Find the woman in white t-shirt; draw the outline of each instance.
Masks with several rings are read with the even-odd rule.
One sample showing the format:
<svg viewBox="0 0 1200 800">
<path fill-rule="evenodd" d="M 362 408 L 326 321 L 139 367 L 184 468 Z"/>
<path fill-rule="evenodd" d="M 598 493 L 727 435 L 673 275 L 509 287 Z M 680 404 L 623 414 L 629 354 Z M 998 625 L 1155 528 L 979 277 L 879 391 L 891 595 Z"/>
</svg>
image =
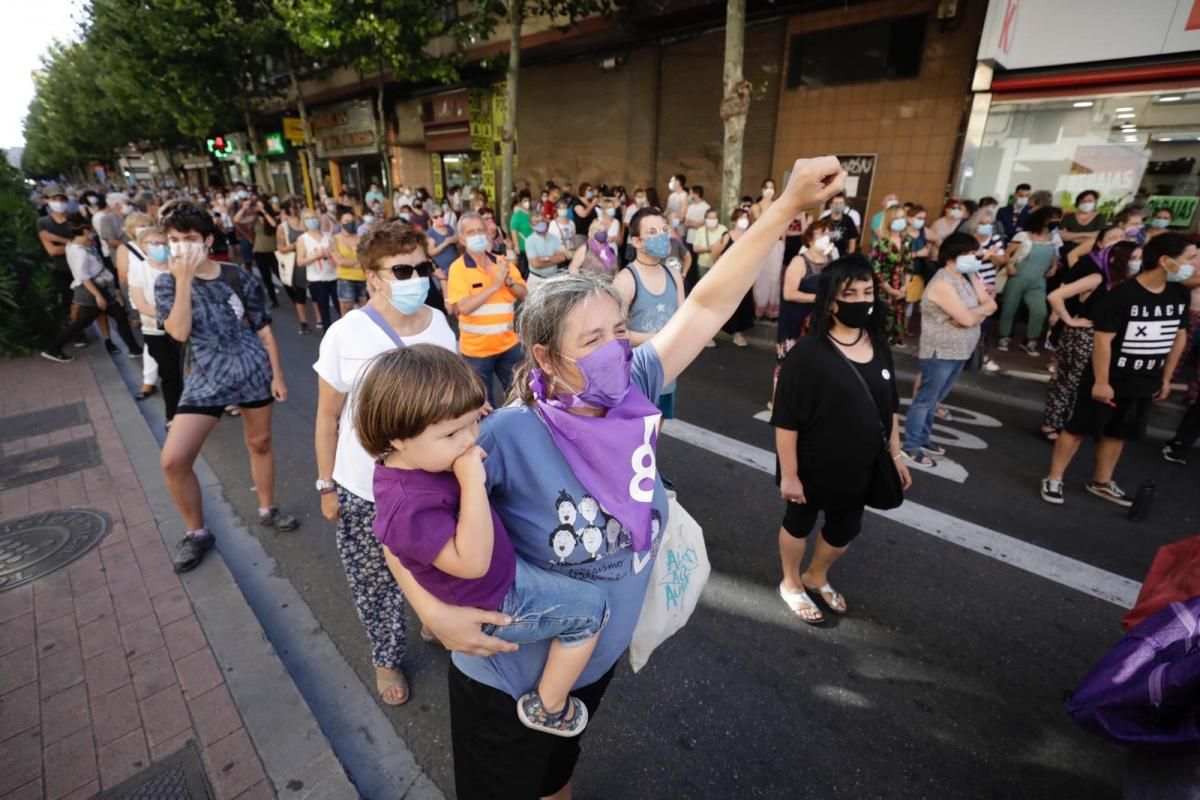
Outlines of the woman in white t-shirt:
<svg viewBox="0 0 1200 800">
<path fill-rule="evenodd" d="M 309 294 L 318 310 L 320 321 L 315 326 L 319 329 L 328 329 L 332 322 L 332 316 L 336 298 L 337 268 L 332 256 L 333 245 L 331 234 L 322 232 L 322 219 L 314 209 L 306 208 L 301 212 L 301 219 L 306 231 L 296 242 L 296 268 L 305 268 Z"/>
<path fill-rule="evenodd" d="M 400 705 L 409 699 L 409 688 L 401 668 L 406 644 L 404 599 L 387 566 L 372 530 L 375 513 L 373 490 L 374 462 L 363 448 L 354 429 L 351 393 L 374 357 L 395 347 L 434 343 L 457 353 L 455 336 L 442 313 L 424 304 L 435 265 L 427 256 L 425 235 L 401 222 L 378 222 L 360 238 L 357 253 L 372 294 L 367 304 L 346 314 L 326 331 L 314 369 L 318 375 L 318 402 L 315 439 L 318 476 L 316 486 L 325 518 L 338 523 L 336 541 L 359 616 L 370 641 L 379 697 L 388 705 Z"/>
<path fill-rule="evenodd" d="M 139 227 L 136 233 L 136 246 L 144 258 L 131 257 L 128 261 L 128 283 L 131 302 L 138 313 L 146 349 L 157 364 L 157 374 L 162 386 L 166 420 L 169 427 L 174 417 L 183 389 L 183 382 L 180 344 L 167 334 L 158 320 L 155 302 L 155 284 L 159 276 L 169 273 L 168 262 L 170 251 L 166 233 L 158 226 Z"/>
</svg>

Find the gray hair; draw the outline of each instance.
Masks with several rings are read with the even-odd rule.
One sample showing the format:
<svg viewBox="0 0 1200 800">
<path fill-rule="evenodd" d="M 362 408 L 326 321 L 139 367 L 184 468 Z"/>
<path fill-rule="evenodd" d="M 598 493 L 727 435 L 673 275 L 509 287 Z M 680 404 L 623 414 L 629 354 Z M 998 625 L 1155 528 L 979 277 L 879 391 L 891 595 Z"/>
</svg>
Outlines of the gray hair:
<svg viewBox="0 0 1200 800">
<path fill-rule="evenodd" d="M 486 228 L 486 224 L 480 214 L 474 211 L 467 211 L 459 215 L 456 228 L 460 232 L 466 222 L 473 220 L 477 221 Z"/>
<path fill-rule="evenodd" d="M 965 229 L 973 235 L 977 232 L 978 225 L 986 221 L 995 222 L 995 212 L 985 207 L 981 207 L 966 221 Z"/>
<path fill-rule="evenodd" d="M 1030 203 L 1038 207 L 1045 207 L 1053 205 L 1054 195 L 1048 190 L 1037 190 L 1030 195 Z"/>
<path fill-rule="evenodd" d="M 531 371 L 539 366 L 533 355 L 534 345 L 541 345 L 553 353 L 561 353 L 562 337 L 566 319 L 575 308 L 592 297 L 607 296 L 613 299 L 624 313 L 624 301 L 610 279 L 579 273 L 564 273 L 543 281 L 528 293 L 517 321 L 517 328 L 524 350 L 524 358 L 515 370 L 508 402 L 518 401 L 531 405 L 534 401 L 529 381 Z"/>
</svg>

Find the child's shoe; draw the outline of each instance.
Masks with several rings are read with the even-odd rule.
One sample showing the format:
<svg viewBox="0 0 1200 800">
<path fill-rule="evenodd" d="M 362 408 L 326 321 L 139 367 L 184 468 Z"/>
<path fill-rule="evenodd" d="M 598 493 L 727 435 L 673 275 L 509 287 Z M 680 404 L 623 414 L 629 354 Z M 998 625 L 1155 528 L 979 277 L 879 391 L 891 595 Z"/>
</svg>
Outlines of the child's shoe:
<svg viewBox="0 0 1200 800">
<path fill-rule="evenodd" d="M 547 712 L 538 693 L 535 689 L 521 697 L 517 703 L 517 709 L 520 720 L 527 727 L 545 733 L 561 737 L 574 737 L 580 735 L 587 725 L 588 715 L 586 706 L 576 698 L 569 696 L 562 710 L 556 713 Z M 573 709 L 573 713 L 568 720 L 567 713 Z"/>
</svg>

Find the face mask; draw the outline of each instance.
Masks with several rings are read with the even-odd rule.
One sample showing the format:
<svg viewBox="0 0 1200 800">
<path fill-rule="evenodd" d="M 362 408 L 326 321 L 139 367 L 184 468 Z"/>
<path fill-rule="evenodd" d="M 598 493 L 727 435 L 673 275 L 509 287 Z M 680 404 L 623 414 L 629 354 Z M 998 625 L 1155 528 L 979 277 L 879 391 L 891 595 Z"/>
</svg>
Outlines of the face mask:
<svg viewBox="0 0 1200 800">
<path fill-rule="evenodd" d="M 64 213 L 67 209 L 67 203 L 62 201 L 51 201 L 47 204 L 52 213 Z"/>
<path fill-rule="evenodd" d="M 890 224 L 891 231 L 898 233 L 904 231 L 907 227 L 907 220 L 903 218 L 896 218 Z"/>
<path fill-rule="evenodd" d="M 1142 265 L 1142 259 L 1128 261 L 1127 269 L 1129 276 L 1135 275 L 1140 272 Z"/>
<path fill-rule="evenodd" d="M 659 259 L 666 258 L 670 253 L 670 235 L 664 232 L 658 235 L 643 239 L 643 244 L 644 252 L 650 257 Z"/>
<path fill-rule="evenodd" d="M 711 218 L 706 218 L 705 223 L 706 227 L 710 229 L 714 229 L 717 227 L 719 220 Z"/>
<path fill-rule="evenodd" d="M 1195 271 L 1195 266 L 1190 263 L 1178 263 L 1179 270 L 1175 272 L 1167 271 L 1167 282 L 1180 282 L 1185 281 L 1192 277 Z"/>
<path fill-rule="evenodd" d="M 337 204 L 334 202 L 326 203 L 326 207 L 329 212 L 334 212 L 337 208 Z"/>
<path fill-rule="evenodd" d="M 897 200 L 893 199 L 889 199 L 884 202 L 884 208 L 887 209 L 897 206 L 899 204 Z"/>
<path fill-rule="evenodd" d="M 272 196 L 270 199 L 271 204 L 274 205 L 278 205 L 280 199 L 276 196 Z"/>
<path fill-rule="evenodd" d="M 248 197 L 248 193 L 245 191 L 238 191 L 237 194 L 238 199 L 245 199 Z"/>
<path fill-rule="evenodd" d="M 1140 226 L 1130 226 L 1126 228 L 1125 227 L 1124 231 L 1126 238 L 1133 239 L 1137 237 L 1141 232 Z"/>
<path fill-rule="evenodd" d="M 354 232 L 355 226 L 351 223 L 344 223 L 340 226 L 345 233 L 350 234 Z"/>
<path fill-rule="evenodd" d="M 478 234 L 466 237 L 466 245 L 468 250 L 475 252 L 483 252 L 487 250 L 488 244 L 488 237 L 484 234 Z"/>
<path fill-rule="evenodd" d="M 645 197 L 637 197 L 635 200 L 637 207 L 644 207 L 647 205 L 647 201 Z"/>
<path fill-rule="evenodd" d="M 1150 221 L 1153 228 L 1160 229 L 1164 229 L 1168 227 L 1170 223 L 1170 220 L 1166 218 L 1159 218 L 1155 218 Z"/>
<path fill-rule="evenodd" d="M 968 274 L 978 272 L 981 268 L 981 263 L 974 254 L 965 254 L 957 257 L 955 264 L 957 271 L 962 274 Z"/>
<path fill-rule="evenodd" d="M 616 208 L 609 208 L 605 210 L 605 215 L 611 218 L 616 216 Z"/>
<path fill-rule="evenodd" d="M 1084 213 L 1091 213 L 1095 208 L 1095 202 L 1089 202 L 1081 202 L 1077 207 L 1077 211 Z"/>
<path fill-rule="evenodd" d="M 677 219 L 671 221 L 671 224 L 672 228 L 679 228 L 681 225 L 681 221 Z"/>
<path fill-rule="evenodd" d="M 528 210 L 531 206 L 531 202 L 528 200 L 523 200 L 520 204 L 521 208 Z"/>
<path fill-rule="evenodd" d="M 150 245 L 147 249 L 148 255 L 154 262 L 166 264 L 171 253 L 169 245 L 164 243 Z"/>
<path fill-rule="evenodd" d="M 402 314 L 410 315 L 417 311 L 424 302 L 428 294 L 431 280 L 427 277 L 414 277 L 404 281 L 397 280 L 389 281 L 390 294 L 389 299 L 394 308 Z"/>
<path fill-rule="evenodd" d="M 837 214 L 839 215 L 844 213 L 846 209 L 846 206 L 841 204 L 831 206 L 831 210 L 833 214 Z"/>
<path fill-rule="evenodd" d="M 856 329 L 865 327 L 874 311 L 874 303 L 870 301 L 851 302 L 837 301 L 837 308 L 834 312 L 835 318 L 844 325 Z"/>
<path fill-rule="evenodd" d="M 94 196 L 88 196 L 86 199 L 88 204 L 93 206 L 98 204 L 98 198 Z"/>
<path fill-rule="evenodd" d="M 925 219 L 921 218 L 916 218 L 911 221 L 911 225 L 915 230 L 920 230 L 924 227 L 925 223 Z"/>
<path fill-rule="evenodd" d="M 766 187 L 762 189 L 762 197 L 768 199 L 772 198 L 775 193 L 775 189 L 771 187 Z"/>
<path fill-rule="evenodd" d="M 992 223 L 980 223 L 977 227 L 977 233 L 982 236 L 991 236 L 995 227 Z"/>
<path fill-rule="evenodd" d="M 959 208 L 953 208 L 949 210 L 949 218 L 956 220 L 961 220 L 963 216 L 963 210 Z"/>
<path fill-rule="evenodd" d="M 997 206 L 989 205 L 990 206 L 985 206 L 980 209 L 990 214 L 994 216 L 997 211 Z"/>
<path fill-rule="evenodd" d="M 1017 208 L 1022 208 L 1026 206 L 1028 202 L 1028 197 L 1019 196 L 1014 199 L 1014 206 Z"/>
<path fill-rule="evenodd" d="M 566 219 L 568 216 L 568 210 L 565 208 L 558 208 L 557 211 L 557 217 L 559 218 Z"/>
<path fill-rule="evenodd" d="M 606 244 L 608 236 L 607 231 L 602 230 L 596 232 L 593 236 L 594 241 L 601 245 Z"/>
<path fill-rule="evenodd" d="M 739 218 L 735 224 L 738 229 L 746 230 L 749 226 L 749 219 L 743 216 Z"/>
<path fill-rule="evenodd" d="M 587 199 L 591 199 L 595 197 L 595 192 L 590 189 L 586 191 L 586 195 L 585 195 Z"/>
<path fill-rule="evenodd" d="M 631 383 L 632 349 L 628 339 L 614 339 L 578 360 L 565 357 L 579 368 L 584 380 L 584 389 L 574 394 L 579 402 L 595 408 L 613 408 L 624 400 L 630 389 Z"/>
<path fill-rule="evenodd" d="M 545 234 L 548 229 L 547 223 L 543 222 L 537 222 L 533 227 L 534 231 L 539 234 Z"/>
<path fill-rule="evenodd" d="M 411 214 L 407 212 L 401 212 L 399 215 L 403 221 L 407 222 L 411 220 Z"/>
<path fill-rule="evenodd" d="M 363 220 L 363 225 L 369 225 L 376 221 L 376 217 L 373 215 L 367 214 L 369 215 L 364 215 Z"/>
<path fill-rule="evenodd" d="M 304 224 L 307 229 L 313 231 L 318 230 L 320 226 L 320 220 L 313 218 L 308 218 L 304 220 Z"/>
<path fill-rule="evenodd" d="M 813 249 L 822 254 L 826 253 L 830 250 L 832 243 L 831 238 L 827 235 L 823 235 L 816 238 L 813 243 Z"/>
<path fill-rule="evenodd" d="M 679 185 L 674 179 L 670 179 L 668 186 L 669 190 L 673 192 L 677 190 Z"/>
<path fill-rule="evenodd" d="M 543 194 L 540 199 L 542 203 L 544 203 L 548 201 L 548 195 Z"/>
<path fill-rule="evenodd" d="M 183 259 L 194 253 L 198 255 L 207 253 L 207 244 L 200 242 L 195 242 L 186 241 L 170 243 L 169 248 L 170 255 L 175 258 Z"/>
</svg>

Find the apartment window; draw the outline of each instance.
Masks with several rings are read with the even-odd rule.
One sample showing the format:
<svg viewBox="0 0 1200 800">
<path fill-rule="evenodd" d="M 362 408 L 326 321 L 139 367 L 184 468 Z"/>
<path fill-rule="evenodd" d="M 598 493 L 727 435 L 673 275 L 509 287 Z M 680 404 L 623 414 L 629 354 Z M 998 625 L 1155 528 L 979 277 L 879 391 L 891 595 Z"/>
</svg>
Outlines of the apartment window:
<svg viewBox="0 0 1200 800">
<path fill-rule="evenodd" d="M 846 84 L 910 78 L 919 75 L 928 15 L 914 15 L 858 25 L 815 31 L 791 36 L 786 88 L 793 89 L 811 89 Z"/>
</svg>

